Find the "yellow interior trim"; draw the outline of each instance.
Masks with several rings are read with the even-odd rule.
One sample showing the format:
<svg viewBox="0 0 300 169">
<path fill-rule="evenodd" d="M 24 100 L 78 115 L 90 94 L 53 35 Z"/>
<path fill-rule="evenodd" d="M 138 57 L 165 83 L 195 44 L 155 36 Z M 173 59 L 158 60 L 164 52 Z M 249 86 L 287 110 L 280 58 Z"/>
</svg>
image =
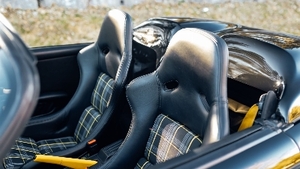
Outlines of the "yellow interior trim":
<svg viewBox="0 0 300 169">
<path fill-rule="evenodd" d="M 228 98 L 228 108 L 232 111 L 237 113 L 246 114 L 249 109 L 249 107 L 232 99 Z"/>
<path fill-rule="evenodd" d="M 246 114 L 243 120 L 242 121 L 240 126 L 238 130 L 239 131 L 246 129 L 252 126 L 253 124 L 255 119 L 258 112 L 258 107 L 255 103 L 249 110 Z"/>
<path fill-rule="evenodd" d="M 81 159 L 71 158 L 55 156 L 47 155 L 36 155 L 36 157 L 34 160 L 35 162 L 39 162 L 55 164 L 61 165 L 69 168 L 78 169 L 85 169 L 88 167 L 95 165 L 97 162 L 97 161 Z"/>
<path fill-rule="evenodd" d="M 300 162 L 300 153 L 298 153 L 294 155 L 283 160 L 276 164 L 277 165 L 272 168 L 273 169 L 286 169 L 291 167 L 295 165 Z"/>
<path fill-rule="evenodd" d="M 288 119 L 289 123 L 291 123 L 298 120 L 300 117 L 300 106 L 294 106 L 290 112 L 289 111 Z"/>
</svg>

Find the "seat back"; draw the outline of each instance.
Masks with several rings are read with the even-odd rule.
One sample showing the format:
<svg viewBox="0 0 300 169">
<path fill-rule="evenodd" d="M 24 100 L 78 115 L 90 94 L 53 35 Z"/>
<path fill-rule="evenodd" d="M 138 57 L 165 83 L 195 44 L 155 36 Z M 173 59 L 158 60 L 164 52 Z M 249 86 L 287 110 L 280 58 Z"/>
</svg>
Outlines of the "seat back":
<svg viewBox="0 0 300 169">
<path fill-rule="evenodd" d="M 189 29 L 178 32 L 169 45 L 168 49 L 161 62 L 161 64 L 157 70 L 157 77 L 160 83 L 161 89 L 161 110 L 160 111 L 185 125 L 204 139 L 203 144 L 217 141 L 224 136 L 228 134 L 228 128 L 226 128 L 228 123 L 227 88 L 228 51 L 226 43 L 220 38 L 211 33 L 206 32 L 198 29 Z M 173 85 L 177 82 L 177 86 Z"/>
<path fill-rule="evenodd" d="M 93 85 L 92 96 L 89 105 L 85 110 L 79 121 L 74 134 L 76 141 L 80 142 L 88 136 L 96 126 L 95 133 L 91 138 L 97 137 L 99 131 L 107 124 L 110 117 L 114 111 L 123 92 L 132 58 L 132 24 L 131 17 L 127 14 L 118 10 L 111 10 L 104 19 L 98 39 L 95 43 L 82 50 L 78 56 L 78 60 L 82 63 L 82 84 L 88 79 L 92 81 L 91 76 L 96 80 L 97 80 L 96 85 Z"/>
<path fill-rule="evenodd" d="M 93 107 L 98 107 L 102 111 L 111 112 L 115 105 L 122 91 L 127 80 L 127 76 L 132 58 L 132 42 L 133 26 L 131 18 L 128 14 L 116 9 L 115 9 L 108 12 L 103 21 L 98 38 L 97 38 L 96 42 L 86 47 L 80 51 L 77 57 L 80 74 L 79 84 L 73 96 L 67 105 L 61 110 L 55 113 L 32 119 L 28 123 L 22 137 L 28 137 L 33 138 L 36 140 L 55 138 L 73 135 L 78 123 L 80 117 L 85 109 L 86 108 L 91 105 L 91 97 L 95 87 L 100 85 L 97 84 L 100 74 L 103 73 L 107 78 L 112 79 L 114 84 L 111 90 L 112 94 L 109 94 L 106 99 L 110 101 L 103 106 L 98 103 Z M 110 115 L 110 113 L 105 113 L 104 119 Z"/>
<path fill-rule="evenodd" d="M 83 49 L 79 53 L 77 57 L 80 71 L 80 78 L 79 85 L 73 97 L 66 107 L 59 113 L 59 118 L 62 120 L 68 120 L 61 123 L 65 125 L 61 130 L 57 132 L 55 137 L 70 136 L 74 135 L 74 139 L 78 144 L 75 146 L 66 150 L 54 153 L 53 155 L 64 156 L 77 156 L 83 153 L 86 149 L 86 143 L 92 139 L 99 138 L 103 135 L 103 132 L 109 130 L 107 126 L 120 100 L 121 95 L 124 95 L 125 85 L 127 81 L 127 76 L 132 58 L 132 35 L 133 27 L 131 17 L 126 13 L 116 9 L 115 9 L 108 12 L 103 21 L 97 41 Z M 98 139 L 98 144 L 103 144 L 100 139 Z M 59 125 L 56 120 L 56 125 L 59 126 Z"/>
<path fill-rule="evenodd" d="M 218 141 L 229 134 L 229 126 L 227 102 L 227 81 L 228 51 L 227 46 L 221 38 L 211 33 L 197 29 L 187 28 L 177 32 L 171 40 L 167 50 L 157 70 L 150 74 L 134 79 L 127 87 L 127 97 L 132 110 L 132 120 L 130 129 L 125 140 L 114 157 L 105 164 L 109 167 L 125 166 L 129 168 L 133 168 L 138 160 L 137 168 L 141 168 L 155 164 L 186 153 L 191 150 L 202 145 Z"/>
</svg>

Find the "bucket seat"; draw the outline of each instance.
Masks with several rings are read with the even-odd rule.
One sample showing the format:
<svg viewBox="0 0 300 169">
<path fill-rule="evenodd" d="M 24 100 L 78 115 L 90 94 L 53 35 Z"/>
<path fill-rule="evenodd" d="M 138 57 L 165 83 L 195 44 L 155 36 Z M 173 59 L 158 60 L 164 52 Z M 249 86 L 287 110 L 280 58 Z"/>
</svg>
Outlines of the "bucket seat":
<svg viewBox="0 0 300 169">
<path fill-rule="evenodd" d="M 186 153 L 198 147 L 218 141 L 229 134 L 229 124 L 227 100 L 228 49 L 226 43 L 219 37 L 209 32 L 203 30 L 192 28 L 187 28 L 178 31 L 172 38 L 165 54 L 162 58 L 161 62 L 157 69 L 152 73 L 134 79 L 127 87 L 126 93 L 132 112 L 132 119 L 130 128 L 125 139 L 114 156 L 101 166 L 94 167 L 109 168 L 145 168 Z"/>
<path fill-rule="evenodd" d="M 17 139 L 11 150 L 3 160 L 3 164 L 4 168 L 44 168 L 49 167 L 53 168 L 53 166 L 32 161 L 36 154 L 48 154 L 60 156 L 67 156 L 76 157 L 82 154 L 86 150 L 87 142 L 93 139 L 101 140 L 104 128 L 108 126 L 108 121 L 115 112 L 115 109 L 118 105 L 119 99 L 122 94 L 124 95 L 124 87 L 127 81 L 127 76 L 132 58 L 132 30 L 133 32 L 131 17 L 127 14 L 121 11 L 115 9 L 110 11 L 104 19 L 98 38 L 95 43 L 81 50 L 78 56 L 78 61 L 81 75 L 79 85 L 73 97 L 66 107 L 59 112 L 52 115 L 31 120 L 21 138 Z M 57 126 L 62 126 L 60 130 L 56 131 L 51 130 Z"/>
</svg>

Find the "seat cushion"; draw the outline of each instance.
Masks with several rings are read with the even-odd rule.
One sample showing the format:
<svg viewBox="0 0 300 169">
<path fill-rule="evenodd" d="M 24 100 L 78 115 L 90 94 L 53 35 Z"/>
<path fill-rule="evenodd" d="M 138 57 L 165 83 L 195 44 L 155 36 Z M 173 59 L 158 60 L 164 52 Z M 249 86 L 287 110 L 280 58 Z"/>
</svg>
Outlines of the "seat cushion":
<svg viewBox="0 0 300 169">
<path fill-rule="evenodd" d="M 156 119 L 153 126 L 150 130 L 151 130 L 144 154 L 145 157 L 140 159 L 136 167 L 137 168 L 146 168 L 152 165 L 152 164 L 156 164 L 178 156 L 184 154 L 185 154 L 191 150 L 201 146 L 202 142 L 199 137 L 195 135 L 184 126 L 173 120 L 167 116 L 160 114 Z"/>
<path fill-rule="evenodd" d="M 33 139 L 27 138 L 20 138 L 16 140 L 15 143 L 11 149 L 11 150 L 9 153 L 3 160 L 4 167 L 8 169 L 12 169 L 18 166 L 21 166 L 29 160 L 31 160 L 36 154 L 40 154 L 38 147 Z"/>
<path fill-rule="evenodd" d="M 8 155 L 4 158 L 3 163 L 5 168 L 18 168 L 28 161 L 33 159 L 36 154 L 52 154 L 55 152 L 61 151 L 72 147 L 87 137 L 95 126 L 97 125 L 105 109 L 106 109 L 113 91 L 114 84 L 114 80 L 104 73 L 100 73 L 97 83 L 92 94 L 91 102 L 91 106 L 87 107 L 81 116 L 73 137 L 67 137 L 52 139 L 42 140 L 37 142 L 30 138 L 20 138 L 16 140 L 15 144 Z"/>
<path fill-rule="evenodd" d="M 73 137 L 62 137 L 64 138 L 50 139 L 46 140 L 42 140 L 37 142 L 36 143 L 41 154 L 52 154 L 52 153 L 64 150 L 68 148 L 70 148 L 76 145 L 77 143 Z"/>
<path fill-rule="evenodd" d="M 112 94 L 114 85 L 115 83 L 113 79 L 104 73 L 101 73 L 98 78 L 97 83 L 93 91 L 91 99 L 91 106 L 85 109 L 85 110 L 81 116 L 78 124 L 75 131 L 74 136 L 77 142 L 80 142 L 88 136 L 92 130 L 98 123 L 105 109 L 106 109 Z"/>
<path fill-rule="evenodd" d="M 15 143 L 11 149 L 11 150 L 3 160 L 3 164 L 6 169 L 9 169 L 18 168 L 24 164 L 28 161 L 32 160 L 35 156 L 35 155 L 42 154 L 48 154 L 59 151 L 75 146 L 77 143 L 73 137 L 63 137 L 63 138 L 44 140 L 36 142 L 33 139 L 29 138 L 20 138 L 15 141 Z"/>
<path fill-rule="evenodd" d="M 99 118 L 100 120 L 102 114 L 98 111 L 92 106 L 88 106 L 90 107 L 86 108 L 84 112 L 81 116 L 79 122 L 77 126 L 74 134 L 76 141 L 80 142 L 89 135 L 92 130 L 96 125 L 99 121 Z"/>
<path fill-rule="evenodd" d="M 93 91 L 91 99 L 91 103 L 94 108 L 95 108 L 102 114 L 107 107 L 113 91 L 114 83 L 115 83 L 113 79 L 104 73 L 100 73 L 99 77 L 98 78 L 97 83 Z"/>
</svg>

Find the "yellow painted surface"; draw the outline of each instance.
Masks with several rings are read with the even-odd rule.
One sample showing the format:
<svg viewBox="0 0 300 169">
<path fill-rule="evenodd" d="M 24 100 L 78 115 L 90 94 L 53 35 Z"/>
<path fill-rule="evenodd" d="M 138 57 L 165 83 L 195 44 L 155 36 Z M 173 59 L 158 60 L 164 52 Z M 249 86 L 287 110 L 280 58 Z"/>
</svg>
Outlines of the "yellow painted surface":
<svg viewBox="0 0 300 169">
<path fill-rule="evenodd" d="M 239 127 L 238 131 L 241 131 L 250 127 L 253 125 L 255 119 L 258 112 L 258 107 L 255 103 L 249 110 L 246 114 L 244 118 L 241 123 L 240 127 Z"/>
<path fill-rule="evenodd" d="M 76 169 L 85 169 L 88 167 L 95 165 L 97 162 L 97 161 L 81 159 L 71 158 L 55 156 L 47 155 L 36 155 L 36 158 L 33 160 L 36 162 L 40 162 L 47 163 L 56 164 L 71 168 Z"/>
<path fill-rule="evenodd" d="M 288 119 L 289 123 L 293 122 L 298 119 L 300 118 L 300 106 L 294 106 L 290 112 L 289 111 Z"/>
<path fill-rule="evenodd" d="M 271 169 L 287 169 L 300 162 L 300 153 L 298 153 L 290 157 L 285 159 L 280 162 L 274 167 Z"/>
</svg>

